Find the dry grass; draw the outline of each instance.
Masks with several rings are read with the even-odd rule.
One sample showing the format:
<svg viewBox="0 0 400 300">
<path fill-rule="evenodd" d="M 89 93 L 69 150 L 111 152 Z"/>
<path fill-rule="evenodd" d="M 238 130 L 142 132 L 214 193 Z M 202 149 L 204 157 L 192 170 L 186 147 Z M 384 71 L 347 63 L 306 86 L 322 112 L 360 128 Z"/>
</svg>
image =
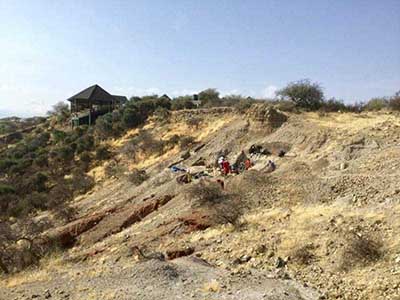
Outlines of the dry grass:
<svg viewBox="0 0 400 300">
<path fill-rule="evenodd" d="M 3 282 L 0 281 L 0 288 L 2 284 L 6 287 L 10 288 L 25 284 L 37 282 L 44 282 L 48 281 L 52 279 L 52 273 L 64 270 L 65 264 L 62 260 L 59 252 L 55 252 L 48 255 L 41 260 L 41 264 L 40 268 L 34 268 L 25 270 L 25 271 L 10 275 L 3 280 Z"/>
<path fill-rule="evenodd" d="M 299 244 L 290 254 L 290 260 L 300 265 L 309 265 L 315 259 L 315 255 L 313 254 L 314 246 L 311 242 L 310 244 Z"/>
<path fill-rule="evenodd" d="M 344 245 L 340 266 L 342 269 L 347 271 L 356 266 L 362 266 L 372 262 L 375 262 L 383 256 L 382 248 L 383 244 L 377 237 L 370 235 L 360 235 L 353 233 L 348 233 L 345 238 Z"/>
<path fill-rule="evenodd" d="M 187 186 L 184 192 L 185 198 L 190 201 L 193 208 L 213 205 L 219 203 L 225 199 L 225 195 L 221 187 L 218 183 L 201 181 L 198 183 L 194 183 Z"/>
</svg>

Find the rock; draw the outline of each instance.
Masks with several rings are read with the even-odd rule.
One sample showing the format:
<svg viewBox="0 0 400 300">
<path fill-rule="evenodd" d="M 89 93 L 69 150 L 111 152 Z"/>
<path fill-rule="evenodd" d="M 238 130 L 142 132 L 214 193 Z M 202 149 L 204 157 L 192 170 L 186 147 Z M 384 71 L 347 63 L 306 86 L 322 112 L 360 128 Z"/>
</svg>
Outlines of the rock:
<svg viewBox="0 0 400 300">
<path fill-rule="evenodd" d="M 46 290 L 44 294 L 45 299 L 48 299 L 52 297 L 50 291 L 48 290 Z"/>
<path fill-rule="evenodd" d="M 245 263 L 249 261 L 251 258 L 252 257 L 248 255 L 244 255 L 239 258 L 239 259 L 241 263 Z"/>
<path fill-rule="evenodd" d="M 250 118 L 258 122 L 260 122 L 267 125 L 272 128 L 277 128 L 287 121 L 287 116 L 267 104 L 256 104 L 258 105 L 253 105 L 253 107 L 249 110 L 248 115 Z"/>
<path fill-rule="evenodd" d="M 347 169 L 348 165 L 348 163 L 344 162 L 340 164 L 339 167 L 340 170 L 344 170 Z"/>
</svg>

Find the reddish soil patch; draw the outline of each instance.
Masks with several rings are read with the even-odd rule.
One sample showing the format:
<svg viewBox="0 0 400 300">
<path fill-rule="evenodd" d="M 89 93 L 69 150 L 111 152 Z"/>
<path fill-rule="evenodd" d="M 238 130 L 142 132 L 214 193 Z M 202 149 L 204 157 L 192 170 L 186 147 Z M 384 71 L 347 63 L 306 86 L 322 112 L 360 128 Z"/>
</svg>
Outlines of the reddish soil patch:
<svg viewBox="0 0 400 300">
<path fill-rule="evenodd" d="M 171 249 L 166 251 L 166 257 L 168 260 L 172 260 L 177 258 L 190 255 L 194 253 L 194 248 L 190 247 L 185 247 L 187 248 L 175 249 Z"/>
</svg>

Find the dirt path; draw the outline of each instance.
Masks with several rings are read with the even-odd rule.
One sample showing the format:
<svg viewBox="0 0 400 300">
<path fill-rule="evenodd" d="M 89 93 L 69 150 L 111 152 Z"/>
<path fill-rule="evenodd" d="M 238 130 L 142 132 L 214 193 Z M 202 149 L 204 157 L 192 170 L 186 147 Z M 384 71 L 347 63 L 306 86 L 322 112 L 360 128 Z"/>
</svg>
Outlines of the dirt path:
<svg viewBox="0 0 400 300">
<path fill-rule="evenodd" d="M 194 257 L 187 257 L 168 262 L 157 260 L 149 260 L 133 265 L 116 264 L 112 266 L 103 266 L 101 270 L 89 270 L 95 274 L 89 277 L 87 272 L 80 272 L 78 267 L 62 276 L 58 276 L 45 282 L 37 282 L 10 288 L 2 288 L 1 300 L 46 299 L 133 299 L 137 300 L 166 299 L 205 299 L 254 300 L 271 299 L 282 300 L 319 299 L 320 295 L 310 288 L 305 287 L 291 280 L 276 279 L 272 274 L 255 270 L 251 270 L 241 273 L 232 274 L 225 270 L 213 267 L 204 261 Z"/>
</svg>

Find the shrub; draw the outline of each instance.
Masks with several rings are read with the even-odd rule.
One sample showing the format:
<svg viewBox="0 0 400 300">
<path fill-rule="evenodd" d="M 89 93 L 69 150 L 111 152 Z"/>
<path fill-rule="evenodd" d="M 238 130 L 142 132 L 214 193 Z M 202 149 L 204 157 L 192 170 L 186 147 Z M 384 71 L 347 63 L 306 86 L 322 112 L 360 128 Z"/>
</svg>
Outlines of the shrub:
<svg viewBox="0 0 400 300">
<path fill-rule="evenodd" d="M 73 170 L 72 177 L 69 181 L 69 188 L 72 192 L 73 190 L 74 195 L 78 195 L 86 192 L 93 188 L 94 184 L 94 180 L 89 176 L 86 175 L 81 169 L 77 168 Z"/>
<path fill-rule="evenodd" d="M 92 158 L 90 152 L 86 151 L 85 151 L 80 154 L 79 158 L 81 162 L 89 164 L 91 162 Z"/>
<path fill-rule="evenodd" d="M 42 192 L 46 190 L 46 183 L 48 179 L 48 177 L 45 173 L 41 172 L 39 172 L 35 174 L 32 179 L 32 190 L 35 190 L 39 192 Z"/>
<path fill-rule="evenodd" d="M 186 150 L 189 147 L 194 144 L 195 140 L 195 138 L 191 136 L 183 136 L 185 137 L 181 137 L 179 143 L 180 147 L 182 150 Z"/>
<path fill-rule="evenodd" d="M 234 106 L 236 110 L 240 113 L 244 113 L 255 103 L 254 100 L 246 99 L 240 99 Z"/>
<path fill-rule="evenodd" d="M 86 135 L 79 138 L 76 143 L 77 147 L 76 146 L 76 151 L 78 154 L 83 152 L 85 151 L 89 151 L 93 148 L 94 144 L 94 139 L 92 135 Z"/>
<path fill-rule="evenodd" d="M 15 188 L 13 186 L 5 184 L 0 184 L 0 195 L 12 194 L 16 192 Z"/>
<path fill-rule="evenodd" d="M 95 135 L 101 139 L 106 139 L 115 135 L 116 133 L 114 129 L 113 122 L 113 118 L 111 113 L 108 113 L 98 118 L 97 119 L 94 127 Z"/>
<path fill-rule="evenodd" d="M 275 107 L 277 109 L 281 111 L 288 112 L 295 112 L 297 109 L 296 105 L 294 102 L 286 100 L 280 100 L 276 102 Z"/>
<path fill-rule="evenodd" d="M 168 144 L 173 146 L 178 144 L 180 141 L 181 137 L 179 135 L 175 134 L 171 136 L 167 142 Z"/>
<path fill-rule="evenodd" d="M 198 129 L 199 125 L 201 122 L 201 118 L 197 117 L 191 117 L 186 120 L 186 123 L 189 127 Z"/>
<path fill-rule="evenodd" d="M 27 171 L 27 169 L 31 166 L 33 161 L 30 159 L 18 159 L 20 160 L 16 160 L 16 164 L 14 164 L 9 168 L 9 172 L 13 174 L 22 174 Z"/>
<path fill-rule="evenodd" d="M 356 265 L 364 264 L 378 260 L 382 255 L 381 249 L 382 245 L 380 241 L 370 236 L 366 235 L 362 235 L 360 236 L 354 233 L 349 233 L 345 235 L 344 250 L 341 263 L 342 268 L 346 270 Z"/>
<path fill-rule="evenodd" d="M 47 209 L 47 194 L 35 191 L 27 195 L 27 200 L 33 208 L 39 209 L 42 210 Z"/>
<path fill-rule="evenodd" d="M 312 83 L 308 80 L 304 79 L 299 81 L 290 83 L 284 88 L 276 92 L 276 94 L 282 97 L 294 102 L 297 106 L 309 110 L 315 110 L 320 108 L 324 99 L 324 95 L 321 86 L 317 83 Z"/>
<path fill-rule="evenodd" d="M 192 202 L 192 207 L 198 207 L 206 205 L 211 205 L 219 203 L 224 199 L 224 194 L 222 190 L 220 185 L 216 183 L 205 183 L 203 180 L 198 183 L 192 184 L 187 187 L 185 191 L 185 197 Z"/>
<path fill-rule="evenodd" d="M 135 103 L 129 103 L 125 108 L 122 114 L 122 124 L 125 129 L 128 129 L 133 128 L 143 123 L 146 117 L 143 115 L 141 115 L 141 113 L 136 105 L 136 101 Z"/>
<path fill-rule="evenodd" d="M 61 101 L 57 103 L 52 107 L 52 110 L 48 111 L 47 114 L 51 116 L 57 116 L 57 121 L 59 122 L 63 122 L 70 116 L 70 112 L 69 105 Z"/>
<path fill-rule="evenodd" d="M 322 103 L 322 105 L 321 110 L 325 112 L 331 112 L 346 111 L 347 109 L 346 105 L 344 104 L 342 100 L 338 100 L 334 98 L 332 98 Z"/>
<path fill-rule="evenodd" d="M 114 177 L 112 176 L 118 177 L 125 173 L 126 169 L 126 168 L 120 165 L 116 162 L 114 161 L 112 161 L 106 165 L 105 168 L 105 175 L 108 177 Z"/>
<path fill-rule="evenodd" d="M 301 265 L 307 265 L 311 263 L 315 256 L 312 252 L 313 248 L 315 247 L 311 244 L 306 244 L 308 245 L 303 245 L 294 249 L 291 253 L 290 255 L 290 259 L 295 262 Z"/>
<path fill-rule="evenodd" d="M 193 102 L 192 99 L 194 98 L 191 96 L 179 96 L 181 97 L 174 98 L 173 102 L 172 100 L 171 109 L 173 110 L 192 109 L 196 107 Z"/>
<path fill-rule="evenodd" d="M 158 108 L 167 109 L 165 110 L 170 110 L 172 105 L 172 101 L 166 96 L 162 96 L 153 100 L 154 102 L 154 106 L 156 111 Z"/>
<path fill-rule="evenodd" d="M 132 183 L 137 186 L 141 184 L 149 178 L 149 176 L 147 175 L 145 170 L 141 170 L 135 169 L 133 171 L 128 174 L 128 180 Z"/>
<path fill-rule="evenodd" d="M 200 101 L 201 101 L 201 106 L 204 107 L 211 107 L 220 106 L 221 104 L 221 100 L 219 97 L 219 92 L 215 89 L 213 89 L 209 88 L 200 92 L 198 96 Z"/>
<path fill-rule="evenodd" d="M 79 159 L 82 167 L 84 171 L 87 171 L 89 167 L 92 160 L 92 157 L 90 153 L 91 152 L 85 151 L 80 154 Z"/>
<path fill-rule="evenodd" d="M 164 123 L 168 121 L 170 117 L 170 111 L 167 109 L 162 107 L 158 107 L 154 113 L 155 118 L 157 122 Z"/>
<path fill-rule="evenodd" d="M 166 144 L 164 141 L 155 139 L 154 138 L 148 131 L 142 130 L 141 130 L 138 135 L 131 140 L 131 142 L 139 146 L 142 151 L 148 154 L 156 154 L 160 155 L 164 152 L 164 148 Z"/>
<path fill-rule="evenodd" d="M 370 111 L 376 111 L 381 110 L 387 107 L 388 105 L 388 100 L 385 98 L 372 98 L 365 104 L 364 109 Z"/>
<path fill-rule="evenodd" d="M 359 113 L 363 111 L 364 110 L 364 106 L 365 106 L 363 102 L 355 102 L 357 103 L 346 105 L 346 107 L 347 111 L 355 113 Z"/>
<path fill-rule="evenodd" d="M 74 158 L 74 151 L 73 146 L 69 145 L 67 146 L 62 146 L 60 147 L 56 150 L 57 156 L 58 159 L 65 163 L 67 163 L 71 162 Z"/>
<path fill-rule="evenodd" d="M 95 158 L 98 160 L 106 160 L 110 158 L 111 156 L 111 152 L 109 151 L 107 146 L 103 145 L 101 145 L 96 149 Z"/>
<path fill-rule="evenodd" d="M 47 167 L 48 165 L 48 152 L 40 154 L 34 159 L 34 164 L 38 166 L 39 167 Z"/>
<path fill-rule="evenodd" d="M 18 163 L 16 159 L 4 158 L 6 159 L 0 160 L 0 169 L 1 171 L 5 171 L 9 169 L 12 166 L 17 164 Z"/>
<path fill-rule="evenodd" d="M 18 217 L 24 216 L 28 214 L 33 210 L 34 210 L 34 207 L 28 198 L 21 198 L 23 199 L 19 199 L 16 203 L 11 204 L 9 207 L 8 212 L 11 216 Z"/>
<path fill-rule="evenodd" d="M 390 98 L 388 105 L 390 109 L 400 111 L 400 91 L 398 91 L 394 96 Z"/>
</svg>

